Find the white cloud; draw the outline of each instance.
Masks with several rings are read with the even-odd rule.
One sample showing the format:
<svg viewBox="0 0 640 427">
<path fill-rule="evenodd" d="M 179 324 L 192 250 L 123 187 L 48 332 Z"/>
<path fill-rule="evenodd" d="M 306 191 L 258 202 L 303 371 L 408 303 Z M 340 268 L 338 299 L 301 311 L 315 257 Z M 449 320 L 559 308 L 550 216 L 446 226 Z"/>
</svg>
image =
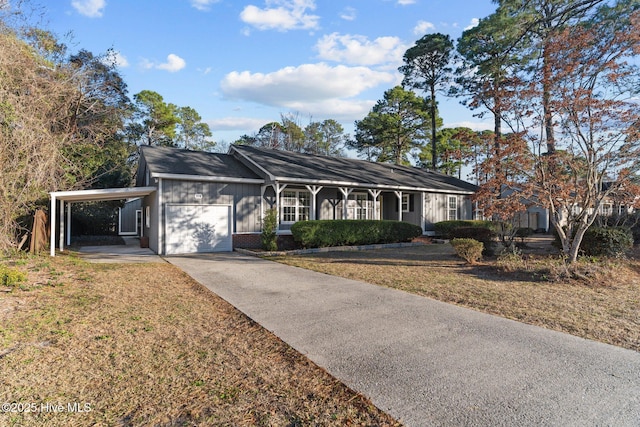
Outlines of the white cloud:
<svg viewBox="0 0 640 427">
<path fill-rule="evenodd" d="M 442 128 L 451 128 L 464 127 L 469 128 L 475 131 L 494 130 L 493 122 L 482 122 L 464 121 L 459 122 L 447 123 Z"/>
<path fill-rule="evenodd" d="M 156 68 L 167 71 L 172 72 L 176 72 L 184 68 L 186 64 L 185 60 L 178 56 L 174 54 L 168 54 L 166 63 L 158 64 Z"/>
<path fill-rule="evenodd" d="M 244 8 L 240 15 L 242 21 L 260 30 L 272 30 L 285 31 L 297 29 L 315 29 L 319 28 L 318 22 L 320 16 L 308 14 L 307 10 L 315 10 L 316 6 L 314 0 L 265 0 L 266 8 L 260 8 L 254 5 L 249 5 Z"/>
<path fill-rule="evenodd" d="M 340 18 L 347 21 L 352 21 L 356 19 L 356 15 L 357 13 L 355 8 L 351 7 L 347 7 L 340 13 Z"/>
<path fill-rule="evenodd" d="M 436 27 L 433 23 L 421 20 L 420 19 L 414 28 L 413 32 L 415 35 L 419 35 L 421 36 L 426 34 L 435 30 Z"/>
<path fill-rule="evenodd" d="M 479 19 L 477 18 L 472 18 L 470 22 L 470 25 L 464 28 L 465 31 L 470 29 L 473 28 L 479 24 Z"/>
<path fill-rule="evenodd" d="M 196 9 L 203 11 L 207 11 L 209 10 L 211 5 L 218 2 L 220 0 L 191 0 L 191 5 Z"/>
<path fill-rule="evenodd" d="M 268 122 L 273 120 L 242 117 L 222 117 L 224 118 L 208 120 L 206 122 L 210 127 L 211 130 L 216 131 L 243 131 L 249 133 L 251 129 L 257 131 Z"/>
<path fill-rule="evenodd" d="M 72 0 L 71 4 L 75 10 L 82 15 L 89 17 L 101 17 L 103 14 L 103 10 L 106 6 L 106 0 Z"/>
<path fill-rule="evenodd" d="M 353 101 L 344 101 L 365 91 L 381 84 L 389 85 L 395 81 L 396 76 L 391 73 L 375 71 L 365 67 L 349 67 L 341 65 L 332 67 L 324 63 L 306 64 L 296 67 L 287 67 L 268 74 L 235 71 L 226 75 L 221 83 L 221 90 L 224 96 L 230 99 L 238 99 L 255 102 L 265 105 L 300 110 L 304 112 L 313 112 L 313 108 L 326 108 L 328 112 L 333 108 L 346 109 L 346 104 L 353 105 Z"/>
<path fill-rule="evenodd" d="M 122 68 L 130 66 L 129 65 L 129 63 L 126 57 L 119 52 L 116 52 L 115 55 L 115 61 L 117 66 Z"/>
<path fill-rule="evenodd" d="M 415 4 L 416 2 L 416 0 L 398 0 L 397 2 L 398 4 L 403 6 L 408 5 Z"/>
<path fill-rule="evenodd" d="M 158 64 L 151 61 L 145 58 L 141 59 L 140 66 L 144 69 L 158 69 L 168 71 L 173 73 L 185 68 L 186 64 L 185 60 L 178 56 L 174 54 L 169 54 L 167 57 L 167 62 Z"/>
<path fill-rule="evenodd" d="M 363 65 L 398 64 L 402 62 L 403 55 L 408 47 L 397 37 L 379 37 L 372 41 L 368 40 L 365 36 L 355 35 L 341 35 L 337 33 L 332 33 L 321 38 L 317 43 L 315 47 L 318 51 L 321 59 L 355 65 Z"/>
<path fill-rule="evenodd" d="M 120 53 L 120 52 L 113 49 L 108 49 L 105 55 L 101 58 L 101 62 L 105 65 L 109 67 L 116 66 L 114 67 L 124 68 L 129 66 L 128 61 L 125 56 Z"/>
</svg>

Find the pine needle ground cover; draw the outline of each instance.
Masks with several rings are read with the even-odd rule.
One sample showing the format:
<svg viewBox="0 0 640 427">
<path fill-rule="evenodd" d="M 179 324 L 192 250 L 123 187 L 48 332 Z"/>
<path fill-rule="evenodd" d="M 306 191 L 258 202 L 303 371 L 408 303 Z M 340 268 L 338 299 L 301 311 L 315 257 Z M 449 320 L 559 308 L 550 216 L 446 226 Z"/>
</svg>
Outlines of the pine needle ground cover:
<svg viewBox="0 0 640 427">
<path fill-rule="evenodd" d="M 395 421 L 358 394 L 351 390 L 173 266 L 162 263 L 136 264 L 89 264 L 71 256 L 0 261 L 28 273 L 28 280 L 12 288 L 3 288 L 0 294 L 0 401 L 3 405 L 0 420 L 1 426 L 180 425 L 291 425 L 396 425 Z"/>
<path fill-rule="evenodd" d="M 450 245 L 433 245 L 355 252 L 338 252 L 291 256 L 275 258 L 280 262 L 329 274 L 394 288 L 503 317 L 635 350 L 640 351 L 640 259 L 637 255 L 625 260 L 588 259 L 579 263 L 574 272 L 567 272 L 562 260 L 547 254 L 526 256 L 517 263 L 499 262 L 495 259 L 486 259 L 471 266 L 455 255 Z"/>
</svg>

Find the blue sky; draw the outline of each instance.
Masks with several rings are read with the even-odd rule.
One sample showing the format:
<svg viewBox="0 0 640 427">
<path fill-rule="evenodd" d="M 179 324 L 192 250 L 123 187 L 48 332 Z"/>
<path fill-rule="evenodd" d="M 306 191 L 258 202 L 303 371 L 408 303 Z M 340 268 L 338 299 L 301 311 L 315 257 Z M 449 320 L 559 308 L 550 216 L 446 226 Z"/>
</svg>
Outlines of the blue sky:
<svg viewBox="0 0 640 427">
<path fill-rule="evenodd" d="M 214 140 L 232 142 L 243 134 L 254 134 L 264 123 L 279 121 L 282 114 L 294 114 L 302 127 L 312 120 L 336 119 L 352 134 L 354 121 L 362 119 L 386 91 L 402 81 L 397 69 L 402 63 L 402 54 L 426 33 L 442 32 L 457 40 L 463 30 L 494 11 L 496 6 L 489 0 L 51 0 L 45 4 L 45 26 L 59 36 L 71 33 L 73 39 L 66 41 L 73 53 L 82 48 L 99 55 L 111 48 L 117 52 L 120 71 L 128 84 L 130 97 L 144 89 L 159 92 L 167 102 L 195 108 L 212 129 Z M 440 96 L 440 107 L 445 127 L 465 125 L 478 129 L 490 129 L 492 124 L 479 120 L 456 100 Z"/>
</svg>

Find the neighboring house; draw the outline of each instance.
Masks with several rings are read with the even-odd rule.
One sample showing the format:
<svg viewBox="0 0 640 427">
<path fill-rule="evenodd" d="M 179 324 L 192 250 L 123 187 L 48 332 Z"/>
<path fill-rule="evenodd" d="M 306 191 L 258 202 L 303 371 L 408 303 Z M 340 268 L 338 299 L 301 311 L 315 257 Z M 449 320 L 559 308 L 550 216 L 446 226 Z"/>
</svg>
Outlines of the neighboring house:
<svg viewBox="0 0 640 427">
<path fill-rule="evenodd" d="M 149 247 L 159 254 L 229 251 L 236 247 L 259 247 L 262 217 L 267 209 L 274 208 L 279 212 L 278 234 L 290 234 L 291 224 L 301 220 L 330 219 L 382 219 L 407 221 L 421 226 L 425 234 L 431 234 L 435 222 L 456 219 L 472 219 L 472 208 L 470 197 L 476 190 L 476 186 L 456 178 L 424 169 L 338 157 L 320 156 L 245 146 L 232 146 L 227 154 L 199 152 L 163 147 L 142 146 L 140 150 L 140 160 L 136 185 L 140 187 L 154 187 L 158 189 L 141 200 L 142 234 L 149 237 Z"/>
<path fill-rule="evenodd" d="M 534 200 L 523 200 L 523 203 L 527 206 L 526 211 L 520 212 L 514 216 L 513 223 L 518 227 L 530 228 L 537 232 L 548 232 L 551 227 L 550 213 L 549 209 L 542 207 L 538 201 Z M 618 216 L 634 213 L 635 209 L 629 204 L 629 200 L 636 200 L 640 197 L 632 193 L 628 193 L 618 197 L 613 193 L 603 200 L 598 210 L 598 214 L 603 217 Z M 560 212 L 560 224 L 564 226 L 567 220 L 568 212 Z M 579 213 L 583 208 L 579 205 L 574 205 L 571 210 L 574 215 Z M 603 183 L 603 189 L 608 189 L 611 183 Z M 503 191 L 503 194 L 508 195 L 512 194 L 513 190 Z M 589 208 L 590 213 L 594 208 Z"/>
</svg>

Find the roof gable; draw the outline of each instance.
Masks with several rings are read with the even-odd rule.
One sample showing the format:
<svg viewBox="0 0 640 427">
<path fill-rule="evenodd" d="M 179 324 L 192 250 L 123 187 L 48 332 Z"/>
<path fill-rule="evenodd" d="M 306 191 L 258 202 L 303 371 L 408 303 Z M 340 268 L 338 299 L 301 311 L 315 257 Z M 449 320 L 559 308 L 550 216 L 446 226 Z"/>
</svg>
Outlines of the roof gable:
<svg viewBox="0 0 640 427">
<path fill-rule="evenodd" d="M 152 177 L 157 176 L 177 175 L 239 179 L 261 179 L 253 171 L 232 156 L 226 154 L 187 150 L 168 147 L 140 146 L 140 152 L 144 162 Z"/>
</svg>

